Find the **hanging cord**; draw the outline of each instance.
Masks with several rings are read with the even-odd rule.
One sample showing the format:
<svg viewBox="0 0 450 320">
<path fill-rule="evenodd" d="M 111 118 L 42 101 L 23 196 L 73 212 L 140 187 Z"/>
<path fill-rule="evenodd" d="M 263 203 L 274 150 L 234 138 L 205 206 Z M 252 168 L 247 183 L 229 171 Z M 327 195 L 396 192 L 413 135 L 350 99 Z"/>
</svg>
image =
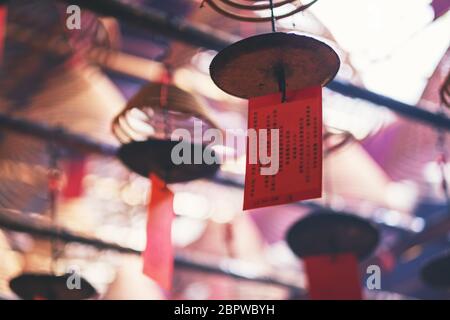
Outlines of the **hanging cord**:
<svg viewBox="0 0 450 320">
<path fill-rule="evenodd" d="M 271 15 L 271 20 L 272 32 L 276 32 L 276 21 L 274 13 L 274 7 L 273 0 L 269 0 L 270 9 Z"/>
<path fill-rule="evenodd" d="M 171 82 L 172 74 L 171 67 L 167 64 L 165 65 L 166 69 L 161 78 L 161 87 L 159 103 L 163 113 L 163 130 L 165 138 L 169 138 L 171 129 L 170 127 L 171 125 L 169 122 L 168 98 L 169 96 L 169 86 Z"/>
<path fill-rule="evenodd" d="M 61 179 L 61 173 L 58 166 L 58 161 L 60 154 L 58 147 L 52 140 L 48 145 L 49 162 L 48 181 L 48 195 L 50 210 L 50 218 L 52 225 L 54 225 L 55 229 L 58 229 L 57 222 L 57 200 L 60 187 Z M 58 248 L 58 242 L 56 238 L 51 239 L 51 273 L 54 274 L 56 273 L 56 261 L 59 255 Z"/>
<path fill-rule="evenodd" d="M 279 90 L 281 93 L 281 101 L 282 103 L 286 102 L 286 84 L 285 73 L 284 68 L 282 64 L 279 64 L 275 66 L 275 75 L 277 79 Z M 277 32 L 276 25 L 276 18 L 274 12 L 274 7 L 273 0 L 269 0 L 270 9 L 271 15 L 271 23 L 272 31 L 273 33 Z"/>
<path fill-rule="evenodd" d="M 160 92 L 159 101 L 160 107 L 162 111 L 163 121 L 163 131 L 164 139 L 170 140 L 171 130 L 171 125 L 169 121 L 169 116 L 170 118 L 168 106 L 169 92 L 169 86 L 172 80 L 172 70 L 171 65 L 165 64 L 165 71 L 161 77 L 161 88 Z M 165 170 L 165 175 L 166 176 L 162 177 L 165 183 L 169 178 L 171 165 L 167 163 Z"/>
</svg>

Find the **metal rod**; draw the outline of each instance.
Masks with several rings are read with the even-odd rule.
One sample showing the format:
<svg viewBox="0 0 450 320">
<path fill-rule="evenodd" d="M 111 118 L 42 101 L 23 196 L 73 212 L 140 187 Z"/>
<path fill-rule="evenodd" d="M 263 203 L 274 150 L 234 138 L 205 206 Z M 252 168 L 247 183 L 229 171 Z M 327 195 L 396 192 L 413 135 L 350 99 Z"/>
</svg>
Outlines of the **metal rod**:
<svg viewBox="0 0 450 320">
<path fill-rule="evenodd" d="M 33 218 L 17 211 L 12 211 L 0 210 L 0 227 L 13 231 L 27 233 L 45 239 L 55 239 L 67 243 L 78 243 L 96 248 L 100 250 L 109 250 L 125 254 L 142 255 L 141 251 L 131 248 L 122 246 L 118 244 L 105 241 L 96 238 L 78 234 L 65 228 L 56 227 L 37 218 Z M 244 272 L 240 269 L 250 270 L 258 266 L 250 264 L 245 264 L 237 260 L 231 259 L 221 259 L 220 264 L 212 263 L 207 263 L 203 261 L 197 261 L 182 254 L 177 254 L 175 258 L 175 266 L 179 268 L 188 269 L 213 274 L 228 276 L 236 279 L 278 286 L 291 290 L 298 291 L 304 291 L 301 287 L 282 280 L 278 279 L 271 275 L 260 275 L 253 272 Z M 201 260 L 211 260 L 209 258 Z M 241 264 L 245 268 L 240 268 Z"/>
<path fill-rule="evenodd" d="M 224 33 L 217 29 L 204 25 L 199 26 L 178 18 L 172 17 L 161 11 L 140 6 L 133 4 L 124 4 L 117 0 L 57 0 L 72 5 L 78 5 L 101 15 L 111 16 L 131 25 L 148 30 L 155 33 L 195 46 L 208 48 L 212 50 L 220 50 L 239 39 L 235 36 Z"/>
<path fill-rule="evenodd" d="M 75 4 L 102 15 L 112 16 L 123 22 L 154 32 L 191 45 L 218 51 L 226 47 L 239 40 L 240 38 L 217 30 L 204 25 L 198 25 L 170 17 L 158 10 L 122 3 L 116 0 L 58 0 L 66 3 Z M 415 121 L 421 122 L 428 125 L 450 131 L 450 118 L 427 111 L 424 107 L 410 105 L 350 84 L 334 80 L 327 87 L 331 90 L 350 97 L 364 100 L 372 103 L 376 105 L 385 107 L 402 116 Z"/>
<path fill-rule="evenodd" d="M 334 80 L 328 84 L 327 88 L 333 91 L 352 98 L 356 98 L 367 101 L 379 106 L 383 106 L 404 117 L 426 124 L 449 131 L 450 131 L 450 118 L 440 114 L 427 111 L 422 106 L 413 106 L 393 99 L 353 85 L 342 81 Z"/>
</svg>

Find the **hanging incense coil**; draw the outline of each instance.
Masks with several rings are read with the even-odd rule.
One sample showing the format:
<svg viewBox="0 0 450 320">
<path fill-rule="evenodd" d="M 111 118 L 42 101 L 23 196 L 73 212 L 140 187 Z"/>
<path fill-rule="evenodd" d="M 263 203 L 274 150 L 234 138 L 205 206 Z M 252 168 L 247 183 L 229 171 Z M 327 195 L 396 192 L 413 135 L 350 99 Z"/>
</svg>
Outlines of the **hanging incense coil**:
<svg viewBox="0 0 450 320">
<path fill-rule="evenodd" d="M 326 44 L 311 37 L 290 33 L 274 32 L 276 33 L 263 34 L 244 39 L 227 47 L 216 55 L 210 66 L 210 75 L 215 84 L 225 92 L 238 97 L 246 99 L 271 94 L 280 90 L 280 76 L 285 81 L 285 91 L 302 89 L 315 86 L 325 86 L 334 78 L 340 68 L 340 59 L 334 50 Z"/>
<path fill-rule="evenodd" d="M 340 212 L 335 212 L 331 210 L 323 209 L 315 212 L 295 223 L 289 230 L 286 237 L 288 245 L 295 254 L 299 257 L 301 257 L 338 254 L 343 253 L 350 253 L 355 254 L 361 260 L 368 256 L 375 248 L 379 240 L 379 233 L 373 224 L 357 216 Z"/>
<path fill-rule="evenodd" d="M 250 22 L 267 22 L 272 20 L 271 16 L 258 16 L 262 12 L 271 10 L 271 5 L 269 0 L 263 0 L 259 1 L 255 0 L 204 0 L 202 4 L 206 3 L 214 10 L 220 14 L 229 18 L 241 21 Z M 304 1 L 292 0 L 273 0 L 274 18 L 276 20 L 282 19 L 303 11 L 307 9 L 319 0 L 313 0 L 303 5 Z M 275 12 L 279 10 L 279 15 Z"/>
<path fill-rule="evenodd" d="M 184 182 L 213 175 L 220 167 L 218 163 L 208 164 L 204 163 L 174 164 L 171 157 L 171 153 L 174 147 L 180 143 L 184 146 L 183 150 L 190 149 L 192 156 L 197 148 L 201 148 L 202 155 L 208 148 L 200 141 L 195 141 L 195 132 L 196 126 L 200 126 L 202 131 L 218 127 L 208 115 L 206 107 L 199 99 L 187 92 L 171 84 L 157 83 L 150 83 L 142 88 L 127 104 L 124 110 L 117 116 L 113 122 L 112 128 L 115 135 L 123 144 L 118 153 L 119 157 L 126 166 L 138 174 L 148 177 L 150 173 L 154 173 L 168 183 Z M 188 130 L 190 137 L 194 137 L 193 141 L 171 141 L 171 134 L 177 129 Z M 214 154 L 210 149 L 210 154 Z"/>
<path fill-rule="evenodd" d="M 131 98 L 122 112 L 114 119 L 112 127 L 114 135 L 123 143 L 128 143 L 134 141 L 143 141 L 149 138 L 170 139 L 171 132 L 178 128 L 188 129 L 190 133 L 194 133 L 194 121 L 201 121 L 203 131 L 209 128 L 217 128 L 216 124 L 208 115 L 206 106 L 196 97 L 172 84 L 150 83 L 143 87 L 135 96 Z M 165 86 L 167 90 L 167 94 L 166 101 L 162 103 L 162 94 Z"/>
<path fill-rule="evenodd" d="M 450 289 L 450 255 L 448 252 L 447 254 L 441 255 L 431 260 L 422 268 L 421 273 L 421 277 L 425 283 L 432 287 L 439 289 Z"/>
<path fill-rule="evenodd" d="M 449 72 L 440 90 L 440 95 L 441 103 L 445 106 L 450 109 L 450 72 Z"/>
<path fill-rule="evenodd" d="M 88 281 L 81 277 L 79 280 L 80 288 L 69 289 L 68 284 L 70 281 L 71 274 L 67 274 L 59 276 L 51 274 L 41 273 L 24 273 L 15 278 L 10 281 L 10 288 L 16 295 L 25 300 L 80 300 L 92 298 L 96 296 L 97 292 L 93 286 Z"/>
<path fill-rule="evenodd" d="M 219 164 L 183 164 L 173 164 L 171 157 L 171 152 L 176 145 L 181 144 L 185 150 L 190 149 L 192 156 L 198 147 L 202 153 L 208 148 L 203 145 L 181 141 L 177 141 L 154 139 L 148 139 L 145 141 L 138 141 L 126 144 L 119 149 L 118 156 L 125 165 L 133 171 L 147 178 L 150 173 L 154 173 L 167 183 L 186 182 L 200 178 L 214 175 L 219 168 Z"/>
</svg>

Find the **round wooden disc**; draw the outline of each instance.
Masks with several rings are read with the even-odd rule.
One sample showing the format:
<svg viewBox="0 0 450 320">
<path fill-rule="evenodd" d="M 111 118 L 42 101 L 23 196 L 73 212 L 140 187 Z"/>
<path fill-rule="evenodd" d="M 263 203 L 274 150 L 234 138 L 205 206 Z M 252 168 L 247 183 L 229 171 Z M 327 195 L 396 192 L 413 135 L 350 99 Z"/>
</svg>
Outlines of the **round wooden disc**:
<svg viewBox="0 0 450 320">
<path fill-rule="evenodd" d="M 203 153 L 207 147 L 199 144 L 167 140 L 150 139 L 140 142 L 132 142 L 124 145 L 119 149 L 118 156 L 125 165 L 131 170 L 143 176 L 148 177 L 151 172 L 155 174 L 167 183 L 172 183 L 185 182 L 214 175 L 221 166 L 215 163 L 211 164 L 207 164 L 202 160 L 202 164 L 174 164 L 171 158 L 172 149 L 179 143 L 184 144 L 184 149 L 191 149 L 191 160 L 193 163 L 195 149 L 200 147 Z"/>
<path fill-rule="evenodd" d="M 29 273 L 25 273 L 12 279 L 9 284 L 12 291 L 21 298 L 27 300 L 39 299 L 52 300 L 79 300 L 92 298 L 97 295 L 97 292 L 93 286 L 86 280 L 82 278 L 80 279 L 81 289 L 72 289 L 72 290 L 67 287 L 67 280 L 72 275 L 68 274 L 59 276 L 49 274 Z"/>
<path fill-rule="evenodd" d="M 335 212 L 328 210 L 319 210 L 304 218 L 295 223 L 289 230 L 287 234 L 287 242 L 291 249 L 297 256 L 302 257 L 343 253 L 353 253 L 360 259 L 367 257 L 376 247 L 379 239 L 379 235 L 377 230 L 373 224 L 357 216 L 339 212 Z"/>
<path fill-rule="evenodd" d="M 446 254 L 433 259 L 426 264 L 421 271 L 421 276 L 425 283 L 432 287 L 446 289 L 450 289 L 450 254 Z"/>
<path fill-rule="evenodd" d="M 286 90 L 295 90 L 315 86 L 324 86 L 334 78 L 340 68 L 340 60 L 335 51 L 328 45 L 316 39 L 302 35 L 278 32 L 276 33 L 263 34 L 247 38 L 235 43 L 219 52 L 213 60 L 210 66 L 210 74 L 215 84 L 224 91 L 234 96 L 245 98 L 256 97 L 279 92 L 279 87 L 277 75 L 277 71 L 281 66 L 285 72 Z"/>
</svg>

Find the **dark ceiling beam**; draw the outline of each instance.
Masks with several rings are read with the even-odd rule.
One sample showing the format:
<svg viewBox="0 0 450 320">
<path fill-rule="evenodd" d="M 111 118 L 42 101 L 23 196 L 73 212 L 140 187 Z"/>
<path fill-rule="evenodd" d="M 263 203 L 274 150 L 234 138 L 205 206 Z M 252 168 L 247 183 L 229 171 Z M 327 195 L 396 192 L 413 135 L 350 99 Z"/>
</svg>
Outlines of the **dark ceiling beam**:
<svg viewBox="0 0 450 320">
<path fill-rule="evenodd" d="M 145 8 L 139 5 L 131 4 L 125 4 L 117 0 L 57 0 L 72 5 L 77 5 L 92 11 L 103 16 L 112 16 L 125 23 L 137 27 L 198 47 L 202 47 L 218 51 L 239 39 L 239 38 L 204 25 L 195 25 L 185 20 L 167 15 L 166 13 L 155 9 Z"/>
<path fill-rule="evenodd" d="M 98 142 L 84 135 L 73 133 L 61 127 L 50 126 L 46 124 L 15 117 L 11 115 L 0 113 L 0 128 L 12 131 L 20 134 L 24 134 L 41 140 L 55 143 L 68 151 L 75 153 L 93 153 L 111 156 L 115 156 L 118 148 L 112 145 Z"/>
<path fill-rule="evenodd" d="M 172 17 L 158 10 L 152 9 L 130 4 L 125 4 L 117 0 L 57 0 L 71 4 L 75 4 L 101 15 L 112 16 L 125 23 L 195 46 L 217 51 L 222 49 L 241 39 L 205 25 L 198 25 L 182 19 Z M 349 97 L 356 98 L 370 102 L 376 105 L 386 107 L 401 116 L 433 127 L 450 131 L 450 118 L 442 115 L 433 113 L 420 106 L 413 106 L 353 85 L 335 80 L 328 85 L 329 89 Z"/>
</svg>

